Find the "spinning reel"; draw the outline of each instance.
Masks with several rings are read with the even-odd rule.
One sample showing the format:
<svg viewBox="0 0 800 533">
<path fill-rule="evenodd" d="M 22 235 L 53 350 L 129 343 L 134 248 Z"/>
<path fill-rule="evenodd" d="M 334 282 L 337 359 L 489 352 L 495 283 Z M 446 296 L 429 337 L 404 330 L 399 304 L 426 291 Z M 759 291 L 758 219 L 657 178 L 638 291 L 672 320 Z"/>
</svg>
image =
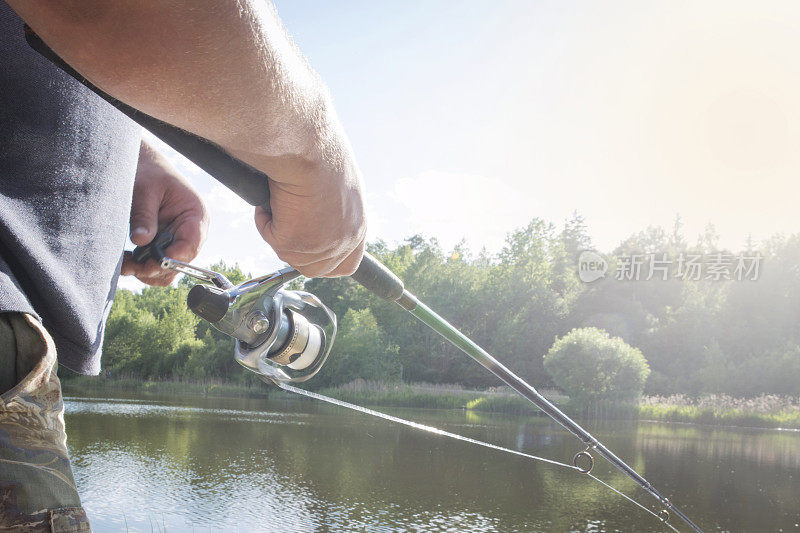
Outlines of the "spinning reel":
<svg viewBox="0 0 800 533">
<path fill-rule="evenodd" d="M 336 315 L 314 295 L 304 291 L 285 289 L 286 284 L 300 276 L 299 272 L 290 267 L 234 285 L 222 274 L 166 257 L 163 251 L 172 241 L 173 235 L 166 229 L 159 232 L 150 244 L 136 248 L 132 255 L 137 262 L 144 262 L 151 258 L 160 261 L 162 268 L 174 270 L 206 283 L 196 284 L 187 295 L 187 306 L 198 316 L 207 321 L 216 329 L 236 339 L 234 357 L 241 365 L 268 380 L 285 383 L 306 381 L 318 372 L 324 363 L 333 345 L 337 329 Z"/>
</svg>

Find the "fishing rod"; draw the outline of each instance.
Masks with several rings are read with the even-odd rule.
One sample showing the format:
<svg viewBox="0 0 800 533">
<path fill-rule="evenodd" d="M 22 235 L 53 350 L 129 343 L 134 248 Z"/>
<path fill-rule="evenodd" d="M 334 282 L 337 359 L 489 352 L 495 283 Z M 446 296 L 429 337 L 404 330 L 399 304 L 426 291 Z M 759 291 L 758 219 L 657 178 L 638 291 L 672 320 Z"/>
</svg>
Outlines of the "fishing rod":
<svg viewBox="0 0 800 533">
<path fill-rule="evenodd" d="M 299 389 L 289 384 L 307 381 L 321 369 L 332 348 L 337 327 L 335 314 L 310 292 L 287 290 L 285 284 L 301 276 L 299 272 L 290 266 L 235 286 L 222 274 L 169 258 L 164 251 L 173 240 L 169 230 L 161 230 L 150 244 L 135 248 L 133 258 L 141 263 L 154 258 L 163 268 L 175 270 L 207 283 L 193 285 L 187 297 L 187 305 L 196 314 L 222 332 L 236 339 L 235 358 L 241 365 L 285 390 L 327 401 L 416 427 L 424 426 Z M 351 278 L 382 299 L 393 302 L 443 337 L 497 377 L 582 441 L 586 448 L 574 455 L 572 468 L 597 480 L 657 517 L 666 523 L 672 512 L 695 532 L 703 533 L 698 526 L 642 476 L 536 390 L 408 291 L 398 277 L 369 253 L 365 253 L 360 265 Z M 265 174 L 229 154 L 217 144 L 146 114 L 114 98 L 92 84 L 52 51 L 29 27 L 25 26 L 26 39 L 31 47 L 123 113 L 192 161 L 251 205 L 269 209 L 269 183 Z M 597 453 L 655 498 L 664 508 L 656 514 L 591 474 L 595 462 L 591 452 Z M 521 453 L 434 429 L 438 433 L 515 453 Z M 570 467 L 562 463 L 521 454 Z"/>
</svg>

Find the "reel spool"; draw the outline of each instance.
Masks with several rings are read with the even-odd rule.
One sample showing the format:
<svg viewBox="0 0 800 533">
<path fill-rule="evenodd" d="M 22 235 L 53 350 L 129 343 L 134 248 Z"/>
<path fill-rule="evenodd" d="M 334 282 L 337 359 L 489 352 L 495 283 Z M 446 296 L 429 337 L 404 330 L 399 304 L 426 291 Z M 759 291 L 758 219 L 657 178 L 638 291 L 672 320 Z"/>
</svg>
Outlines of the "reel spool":
<svg viewBox="0 0 800 533">
<path fill-rule="evenodd" d="M 332 347 L 337 328 L 335 314 L 313 294 L 303 291 L 284 290 L 284 285 L 299 275 L 294 269 L 283 269 L 273 274 L 251 280 L 227 289 L 211 285 L 199 284 L 192 288 L 187 298 L 187 304 L 192 311 L 220 331 L 237 339 L 234 357 L 242 366 L 270 380 L 287 383 L 305 381 L 317 373 L 324 363 Z"/>
</svg>

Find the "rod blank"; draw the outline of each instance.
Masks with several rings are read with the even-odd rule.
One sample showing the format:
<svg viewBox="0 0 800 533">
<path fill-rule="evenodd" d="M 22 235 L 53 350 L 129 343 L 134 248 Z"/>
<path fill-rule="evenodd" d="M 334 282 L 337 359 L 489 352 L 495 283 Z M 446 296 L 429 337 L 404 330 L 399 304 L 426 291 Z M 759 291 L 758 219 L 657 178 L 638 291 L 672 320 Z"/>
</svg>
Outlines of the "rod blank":
<svg viewBox="0 0 800 533">
<path fill-rule="evenodd" d="M 540 394 L 536 389 L 517 376 L 474 342 L 423 303 L 415 299 L 417 305 L 409 312 L 423 323 L 432 329 L 499 378 L 522 396 L 530 401 L 550 417 L 584 442 L 588 449 L 592 449 L 633 480 L 668 509 L 673 512 L 697 533 L 702 533 L 701 529 L 645 479 L 588 432 Z"/>
</svg>

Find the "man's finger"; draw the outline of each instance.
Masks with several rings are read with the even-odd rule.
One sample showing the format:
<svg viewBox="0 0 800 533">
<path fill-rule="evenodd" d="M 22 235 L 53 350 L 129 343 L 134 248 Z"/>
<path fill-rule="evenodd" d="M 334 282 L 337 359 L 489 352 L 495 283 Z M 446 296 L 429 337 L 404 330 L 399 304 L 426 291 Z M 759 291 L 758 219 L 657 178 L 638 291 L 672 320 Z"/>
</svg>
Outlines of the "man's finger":
<svg viewBox="0 0 800 533">
<path fill-rule="evenodd" d="M 310 278 L 331 277 L 339 277 L 351 275 L 359 266 L 364 250 L 364 240 L 362 240 L 356 248 L 342 259 L 340 258 L 330 258 L 303 264 L 292 262 L 290 264 L 303 275 Z M 284 261 L 287 259 L 281 257 Z"/>
<path fill-rule="evenodd" d="M 134 273 L 134 267 L 135 261 L 133 260 L 131 252 L 125 250 L 120 274 L 124 276 L 133 275 Z"/>
<path fill-rule="evenodd" d="M 254 213 L 254 221 L 257 228 L 259 232 L 263 235 L 272 220 L 272 215 L 268 212 L 262 207 L 256 207 Z"/>
<path fill-rule="evenodd" d="M 143 278 L 155 277 L 164 272 L 160 265 L 157 261 L 150 259 L 144 263 L 138 263 L 133 258 L 131 252 L 126 251 L 123 258 L 123 262 L 121 270 L 121 275 L 133 275 L 140 279 Z"/>
<path fill-rule="evenodd" d="M 174 230 L 174 240 L 164 251 L 167 256 L 174 259 L 186 262 L 190 262 L 195 259 L 205 238 L 205 229 L 202 222 L 198 216 L 183 218 L 178 224 L 173 224 Z"/>
<path fill-rule="evenodd" d="M 365 240 L 362 240 L 353 252 L 344 259 L 339 265 L 323 277 L 335 277 L 350 276 L 356 271 L 360 264 L 363 257 L 365 246 Z"/>
<path fill-rule="evenodd" d="M 154 275 L 137 275 L 136 278 L 143 283 L 152 286 L 158 286 L 162 287 L 169 286 L 176 277 L 178 273 L 174 272 L 168 271 L 165 273 L 161 273 Z"/>
<path fill-rule="evenodd" d="M 151 286 L 155 286 L 164 287 L 169 286 L 176 277 L 177 273 L 174 272 L 158 276 L 141 279 L 139 280 Z"/>
</svg>

